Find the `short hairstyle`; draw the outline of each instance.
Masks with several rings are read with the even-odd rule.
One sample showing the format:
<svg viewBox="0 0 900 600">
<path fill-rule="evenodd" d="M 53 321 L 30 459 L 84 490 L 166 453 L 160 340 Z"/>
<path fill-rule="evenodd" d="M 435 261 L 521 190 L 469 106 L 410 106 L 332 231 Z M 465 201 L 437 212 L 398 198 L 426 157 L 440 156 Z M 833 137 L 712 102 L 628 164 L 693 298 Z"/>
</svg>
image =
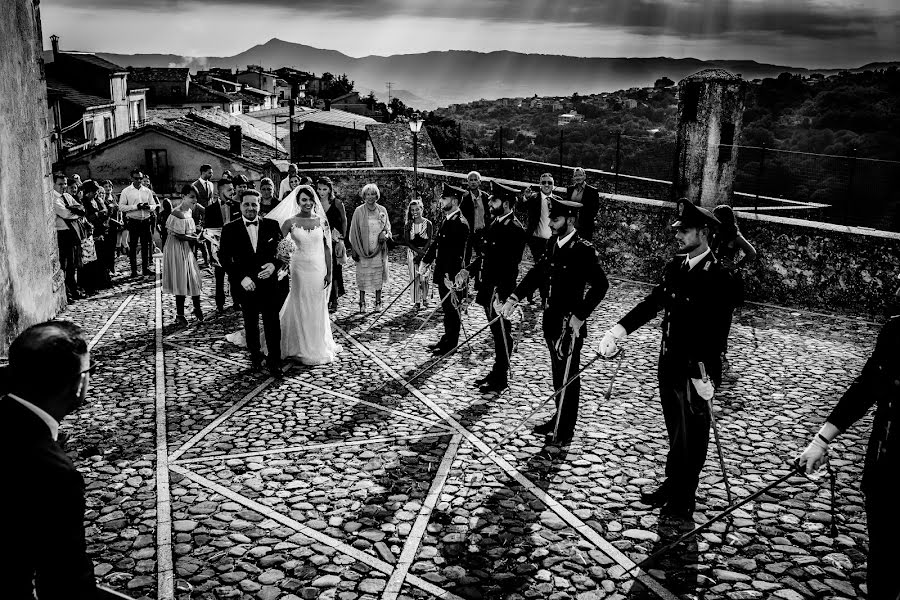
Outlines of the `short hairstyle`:
<svg viewBox="0 0 900 600">
<path fill-rule="evenodd" d="M 99 184 L 90 178 L 89 180 L 83 182 L 82 186 L 82 190 L 86 195 L 91 194 L 96 194 L 101 188 Z"/>
<path fill-rule="evenodd" d="M 87 340 L 81 328 L 68 321 L 48 321 L 31 326 L 23 331 L 12 343 L 9 348 L 9 375 L 15 374 L 15 380 L 22 382 L 27 381 L 38 388 L 49 389 L 70 383 L 81 371 L 81 359 L 88 351 Z"/>
<path fill-rule="evenodd" d="M 298 166 L 294 163 L 290 163 L 288 166 L 288 173 L 294 173 L 298 172 Z"/>
<path fill-rule="evenodd" d="M 232 179 L 224 177 L 217 182 L 217 187 L 220 188 L 233 183 Z"/>
<path fill-rule="evenodd" d="M 368 183 L 363 186 L 360 192 L 360 198 L 364 200 L 366 194 L 370 191 L 374 191 L 376 195 L 376 199 L 380 201 L 380 190 L 375 183 Z"/>
<path fill-rule="evenodd" d="M 101 182 L 101 186 L 105 187 L 105 186 L 109 185 L 111 188 L 113 185 L 113 184 L 111 180 L 107 179 Z"/>
<path fill-rule="evenodd" d="M 54 184 L 59 180 L 61 179 L 66 180 L 67 178 L 66 174 L 62 172 L 55 172 L 53 176 L 53 180 Z"/>
<path fill-rule="evenodd" d="M 209 164 L 202 164 L 199 169 L 200 173 L 202 173 L 208 170 L 212 170 L 212 166 Z"/>
<path fill-rule="evenodd" d="M 180 193 L 182 194 L 180 195 L 192 195 L 196 197 L 196 191 L 191 184 L 184 184 L 181 189 Z"/>
<path fill-rule="evenodd" d="M 260 196 L 260 193 L 254 189 L 250 188 L 242 191 L 240 197 L 241 202 L 243 202 L 243 199 L 248 196 L 254 196 L 258 200 Z"/>
<path fill-rule="evenodd" d="M 139 169 L 133 169 L 130 174 L 131 178 L 138 177 L 143 177 L 143 172 Z"/>
<path fill-rule="evenodd" d="M 481 176 L 479 172 L 474 170 L 472 171 L 471 171 L 467 174 L 466 179 L 469 180 L 467 179 L 473 175 L 474 175 L 478 177 L 479 181 L 481 180 Z"/>
<path fill-rule="evenodd" d="M 272 179 L 271 178 L 265 177 L 260 180 L 260 188 L 264 185 L 270 185 L 270 186 L 274 187 L 274 183 Z"/>
<path fill-rule="evenodd" d="M 551 173 L 547 172 L 540 175 L 539 180 L 545 178 L 550 178 L 552 182 L 553 181 L 553 177 Z"/>
<path fill-rule="evenodd" d="M 584 168 L 579 166 L 580 167 L 575 167 L 573 170 L 573 174 L 580 172 L 586 174 Z"/>
</svg>

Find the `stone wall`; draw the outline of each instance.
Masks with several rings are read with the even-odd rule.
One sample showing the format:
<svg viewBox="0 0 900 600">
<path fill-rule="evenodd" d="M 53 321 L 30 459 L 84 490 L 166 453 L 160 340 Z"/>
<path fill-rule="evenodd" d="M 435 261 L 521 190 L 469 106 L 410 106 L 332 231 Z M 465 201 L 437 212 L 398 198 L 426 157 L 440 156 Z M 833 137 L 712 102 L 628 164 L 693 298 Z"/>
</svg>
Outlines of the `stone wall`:
<svg viewBox="0 0 900 600">
<path fill-rule="evenodd" d="M 758 250 L 759 260 L 746 272 L 745 285 L 748 300 L 825 312 L 836 312 L 879 319 L 892 298 L 900 271 L 900 234 L 852 228 L 769 215 L 739 214 L 740 229 Z M 674 239 L 669 224 L 674 220 L 675 206 L 672 202 L 649 199 L 615 197 L 604 194 L 594 241 L 607 274 L 647 282 L 656 282 L 662 267 L 674 254 Z M 382 191 L 382 202 L 390 211 L 394 232 L 401 231 L 404 211 L 411 193 L 412 169 L 326 169 L 302 172 L 310 176 L 327 175 L 334 179 L 337 193 L 347 203 L 349 215 L 359 203 L 358 192 L 366 182 L 376 183 Z M 461 168 L 461 173 L 420 169 L 418 177 L 429 190 L 443 181 L 463 185 L 467 168 Z M 433 220 L 440 218 L 433 194 L 425 198 L 427 216 Z M 524 186 L 523 182 L 503 178 L 506 184 Z"/>
<path fill-rule="evenodd" d="M 5 354 L 8 345 L 21 330 L 32 324 L 52 318 L 65 306 L 55 233 L 55 220 L 50 195 L 50 141 L 48 136 L 46 87 L 41 66 L 42 42 L 38 4 L 29 0 L 14 0 L 0 3 L 0 98 L 5 99 L 0 104 L 0 354 Z"/>
</svg>

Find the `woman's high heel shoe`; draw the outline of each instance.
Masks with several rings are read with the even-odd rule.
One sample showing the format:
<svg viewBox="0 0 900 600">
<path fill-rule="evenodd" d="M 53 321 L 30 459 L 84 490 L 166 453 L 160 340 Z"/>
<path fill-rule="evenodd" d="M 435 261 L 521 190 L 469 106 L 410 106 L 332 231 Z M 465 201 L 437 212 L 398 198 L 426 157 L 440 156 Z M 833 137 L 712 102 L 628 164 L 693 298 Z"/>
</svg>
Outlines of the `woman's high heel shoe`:
<svg viewBox="0 0 900 600">
<path fill-rule="evenodd" d="M 375 312 L 379 312 L 382 310 L 383 304 L 381 300 L 379 300 L 375 302 L 374 310 Z"/>
<path fill-rule="evenodd" d="M 363 313 L 367 312 L 366 305 L 365 301 L 360 301 L 359 304 L 359 308 L 358 312 Z"/>
</svg>

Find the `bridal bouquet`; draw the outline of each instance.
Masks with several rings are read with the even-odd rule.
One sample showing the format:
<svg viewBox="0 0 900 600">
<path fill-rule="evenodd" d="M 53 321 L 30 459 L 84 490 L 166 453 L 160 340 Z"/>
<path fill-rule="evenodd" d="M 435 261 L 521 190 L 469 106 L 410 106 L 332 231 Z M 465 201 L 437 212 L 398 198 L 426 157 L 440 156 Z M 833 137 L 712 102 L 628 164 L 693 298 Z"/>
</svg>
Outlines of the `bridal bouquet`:
<svg viewBox="0 0 900 600">
<path fill-rule="evenodd" d="M 291 256 L 296 249 L 296 245 L 290 235 L 283 237 L 279 243 L 276 250 L 276 257 L 285 264 L 290 263 Z"/>
</svg>

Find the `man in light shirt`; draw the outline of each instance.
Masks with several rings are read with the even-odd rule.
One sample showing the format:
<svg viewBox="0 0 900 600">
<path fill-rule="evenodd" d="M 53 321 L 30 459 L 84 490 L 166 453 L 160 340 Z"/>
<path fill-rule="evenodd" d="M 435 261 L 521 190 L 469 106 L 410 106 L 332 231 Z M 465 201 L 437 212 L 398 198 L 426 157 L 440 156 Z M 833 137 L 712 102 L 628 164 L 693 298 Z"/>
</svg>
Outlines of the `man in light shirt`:
<svg viewBox="0 0 900 600">
<path fill-rule="evenodd" d="M 68 181 L 66 176 L 62 173 L 55 173 L 52 193 L 54 209 L 56 216 L 55 226 L 57 233 L 60 266 L 65 275 L 64 282 L 68 302 L 70 303 L 81 297 L 77 289 L 76 274 L 76 253 L 80 242 L 76 230 L 78 218 L 85 214 L 84 208 L 79 204 L 67 193 Z"/>
<path fill-rule="evenodd" d="M 60 422 L 84 402 L 88 390 L 92 368 L 85 334 L 75 325 L 64 320 L 35 325 L 23 331 L 11 345 L 4 389 L 7 393 L 0 397 L 0 471 L 4 484 L 4 493 L 0 494 L 0 514 L 9 515 L 3 531 L 15 548 L 2 560 L 3 598 L 32 598 L 36 595 L 43 600 L 74 598 L 93 600 L 98 597 L 93 565 L 87 554 L 83 521 L 85 511 L 84 480 L 58 442 Z"/>
<path fill-rule="evenodd" d="M 213 198 L 214 194 L 214 185 L 211 180 L 213 175 L 213 170 L 211 165 L 207 164 L 203 164 L 200 168 L 200 177 L 191 184 L 195 190 L 197 197 L 197 201 L 199 205 L 205 208 Z"/>
<path fill-rule="evenodd" d="M 158 207 L 153 192 L 142 185 L 143 175 L 138 169 L 131 172 L 132 184 L 121 192 L 119 200 L 119 208 L 124 218 L 126 228 L 129 232 L 129 255 L 132 277 L 137 277 L 137 265 L 136 254 L 138 241 L 141 245 L 142 273 L 146 276 L 151 276 L 155 274 L 149 267 L 150 247 L 152 232 L 152 216 Z"/>
<path fill-rule="evenodd" d="M 527 198 L 527 217 L 526 232 L 528 236 L 528 245 L 534 264 L 538 263 L 547 247 L 547 243 L 551 235 L 549 211 L 553 202 L 561 199 L 553 194 L 554 182 L 551 173 L 545 173 L 540 176 L 540 192 L 532 192 Z M 545 283 L 539 287 L 542 301 L 542 310 L 546 308 L 547 300 L 547 288 Z M 528 301 L 532 299 L 531 294 Z"/>
</svg>

